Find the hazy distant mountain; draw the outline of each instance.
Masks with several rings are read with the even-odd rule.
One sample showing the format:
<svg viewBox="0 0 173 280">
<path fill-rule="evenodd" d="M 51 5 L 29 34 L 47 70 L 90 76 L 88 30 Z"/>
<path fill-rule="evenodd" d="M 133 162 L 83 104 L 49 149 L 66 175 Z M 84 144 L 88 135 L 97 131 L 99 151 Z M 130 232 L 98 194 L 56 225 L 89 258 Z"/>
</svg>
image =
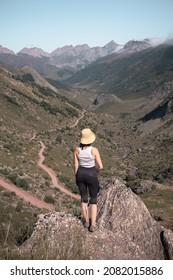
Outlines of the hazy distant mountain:
<svg viewBox="0 0 173 280">
<path fill-rule="evenodd" d="M 0 46 L 0 61 L 8 65 L 21 68 L 27 65 L 32 67 L 42 75 L 51 79 L 59 80 L 63 80 L 71 76 L 75 72 L 85 68 L 86 67 L 97 60 L 114 54 L 118 55 L 120 54 L 125 55 L 130 53 L 134 53 L 153 47 L 155 47 L 160 44 L 172 44 L 172 37 L 166 38 L 151 38 L 139 41 L 132 40 L 128 42 L 124 45 L 120 45 L 112 41 L 102 47 L 97 46 L 95 47 L 90 47 L 86 44 L 74 46 L 70 45 L 55 49 L 52 53 L 48 53 L 41 49 L 36 47 L 30 48 L 24 48 L 16 54 L 12 51 L 4 47 Z"/>
<path fill-rule="evenodd" d="M 119 51 L 119 50 L 124 47 L 117 44 L 113 41 L 112 41 L 103 47 L 96 47 L 90 48 L 87 44 L 75 46 L 76 47 L 70 46 L 66 46 L 62 48 L 59 48 L 52 52 L 51 55 L 50 63 L 55 65 L 61 68 L 72 68 L 78 70 L 85 68 L 88 65 L 92 62 L 100 58 Z"/>
<path fill-rule="evenodd" d="M 78 45 L 74 47 L 72 45 L 66 46 L 59 48 L 55 49 L 51 54 L 52 57 L 54 57 L 62 55 L 67 52 L 74 51 L 75 54 L 78 55 L 79 55 L 81 51 L 87 50 L 91 48 L 86 44 L 82 44 L 84 45 Z"/>
<path fill-rule="evenodd" d="M 112 41 L 103 47 L 96 47 L 90 48 L 87 44 L 75 46 L 76 47 L 70 46 L 65 46 L 61 48 L 58 48 L 50 54 L 38 48 L 24 48 L 15 55 L 13 52 L 5 48 L 1 47 L 0 57 L 0 61 L 8 65 L 21 68 L 26 65 L 30 66 L 40 73 L 51 79 L 59 79 L 59 80 L 67 78 L 75 71 L 85 68 L 86 66 L 100 58 L 119 51 L 119 50 L 124 47 L 119 45 Z M 49 69 L 49 74 L 47 75 L 44 70 L 46 65 L 50 69 L 51 65 L 58 67 L 57 73 L 60 73 L 56 76 L 54 70 L 52 76 L 51 71 Z M 66 69 L 64 72 L 58 70 L 58 69 Z"/>
<path fill-rule="evenodd" d="M 122 52 L 137 52 L 151 47 L 151 44 L 147 41 L 143 40 L 145 41 L 137 41 L 131 40 L 133 41 L 130 41 L 125 44 L 123 50 L 122 48 Z"/>
<path fill-rule="evenodd" d="M 24 48 L 19 52 L 17 53 L 20 54 L 25 54 L 36 57 L 49 57 L 50 55 L 50 54 L 46 52 L 39 48 L 33 47 L 35 48 Z"/>
<path fill-rule="evenodd" d="M 11 50 L 0 45 L 0 54 L 14 54 L 15 56 L 15 53 Z"/>
</svg>

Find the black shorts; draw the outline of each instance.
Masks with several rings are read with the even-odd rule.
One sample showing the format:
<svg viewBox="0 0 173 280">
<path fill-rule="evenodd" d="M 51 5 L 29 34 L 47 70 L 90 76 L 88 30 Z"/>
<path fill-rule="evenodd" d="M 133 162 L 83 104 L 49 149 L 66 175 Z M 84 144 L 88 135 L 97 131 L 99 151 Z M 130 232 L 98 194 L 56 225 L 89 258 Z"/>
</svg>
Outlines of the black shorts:
<svg viewBox="0 0 173 280">
<path fill-rule="evenodd" d="M 76 176 L 76 183 L 79 189 L 79 190 L 81 197 L 81 201 L 86 202 L 88 201 L 88 191 L 89 193 L 90 199 L 90 203 L 93 204 L 94 204 L 98 201 L 96 201 L 97 195 L 99 191 L 99 183 L 97 173 L 97 171 L 95 167 L 87 168 L 79 166 Z"/>
</svg>

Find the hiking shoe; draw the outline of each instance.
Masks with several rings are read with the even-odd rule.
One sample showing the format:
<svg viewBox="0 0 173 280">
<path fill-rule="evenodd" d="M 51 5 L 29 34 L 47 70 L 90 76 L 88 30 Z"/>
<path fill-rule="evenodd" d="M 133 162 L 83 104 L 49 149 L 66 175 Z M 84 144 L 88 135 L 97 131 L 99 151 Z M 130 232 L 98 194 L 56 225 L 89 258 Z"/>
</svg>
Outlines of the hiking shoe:
<svg viewBox="0 0 173 280">
<path fill-rule="evenodd" d="M 96 225 L 90 225 L 89 230 L 91 232 L 92 232 L 96 231 L 96 227 L 97 229 Z"/>
<path fill-rule="evenodd" d="M 84 222 L 84 224 L 83 224 L 85 228 L 89 228 L 89 222 Z"/>
</svg>

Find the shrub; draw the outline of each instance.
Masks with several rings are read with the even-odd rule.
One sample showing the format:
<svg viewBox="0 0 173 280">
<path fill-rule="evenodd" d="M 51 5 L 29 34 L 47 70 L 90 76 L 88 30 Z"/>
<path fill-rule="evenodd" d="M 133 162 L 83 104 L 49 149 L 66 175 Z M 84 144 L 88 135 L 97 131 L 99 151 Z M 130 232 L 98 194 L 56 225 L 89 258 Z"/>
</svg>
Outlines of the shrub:
<svg viewBox="0 0 173 280">
<path fill-rule="evenodd" d="M 5 98 L 6 96 L 7 101 L 14 105 L 20 106 L 19 105 L 16 100 L 15 97 L 7 96 L 6 94 Z"/>
<path fill-rule="evenodd" d="M 15 173 L 11 173 L 6 177 L 14 184 L 16 184 L 16 182 L 18 175 Z"/>
<path fill-rule="evenodd" d="M 50 196 L 45 196 L 44 199 L 45 202 L 48 203 L 55 204 L 55 202 L 56 202 L 54 198 Z"/>
<path fill-rule="evenodd" d="M 30 188 L 29 184 L 27 180 L 23 178 L 17 178 L 16 181 L 16 185 L 19 187 L 23 188 L 24 190 L 28 190 Z"/>
</svg>

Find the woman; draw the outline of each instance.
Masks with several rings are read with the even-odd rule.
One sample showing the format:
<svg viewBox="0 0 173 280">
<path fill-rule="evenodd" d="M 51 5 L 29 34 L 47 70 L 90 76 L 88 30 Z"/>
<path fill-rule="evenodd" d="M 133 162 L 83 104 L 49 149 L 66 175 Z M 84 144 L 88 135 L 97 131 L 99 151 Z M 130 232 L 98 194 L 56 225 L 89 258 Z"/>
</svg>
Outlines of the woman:
<svg viewBox="0 0 173 280">
<path fill-rule="evenodd" d="M 99 169 L 103 169 L 103 165 L 98 149 L 90 145 L 95 141 L 96 137 L 94 133 L 88 128 L 82 130 L 81 142 L 80 140 L 80 146 L 75 148 L 74 155 L 74 170 L 76 177 L 76 181 L 81 197 L 81 202 L 82 212 L 84 219 L 84 226 L 89 228 L 92 233 L 96 228 L 97 206 L 97 196 L 99 189 L 99 183 L 97 175 L 97 171 L 95 165 L 95 159 Z M 89 219 L 88 202 L 91 206 L 91 224 L 89 227 Z M 90 200 L 88 200 L 88 190 L 89 192 Z"/>
</svg>

